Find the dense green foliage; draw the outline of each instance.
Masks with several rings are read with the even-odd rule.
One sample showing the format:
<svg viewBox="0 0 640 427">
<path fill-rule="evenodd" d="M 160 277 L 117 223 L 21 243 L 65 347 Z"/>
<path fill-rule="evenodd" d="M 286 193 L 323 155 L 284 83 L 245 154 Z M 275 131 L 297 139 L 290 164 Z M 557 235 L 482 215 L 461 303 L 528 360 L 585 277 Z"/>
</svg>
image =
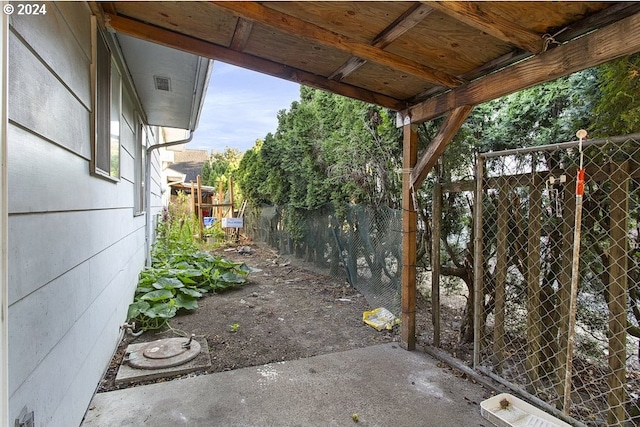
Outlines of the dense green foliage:
<svg viewBox="0 0 640 427">
<path fill-rule="evenodd" d="M 269 134 L 246 153 L 239 165 L 239 182 L 246 198 L 256 204 L 268 203 L 296 209 L 313 210 L 330 203 L 340 206 L 344 203 L 354 203 L 375 206 L 381 204 L 398 207 L 400 198 L 400 178 L 397 171 L 401 166 L 401 133 L 395 126 L 395 114 L 381 108 L 321 91 L 302 87 L 300 102 L 293 102 L 289 111 L 281 111 L 278 116 L 279 125 L 275 134 Z"/>
<path fill-rule="evenodd" d="M 194 235 L 198 226 L 195 218 L 186 208 L 186 203 L 174 203 L 164 214 L 157 228 L 157 239 L 152 251 L 152 266 L 141 271 L 133 303 L 129 306 L 127 318 L 136 322 L 140 329 L 146 330 L 160 328 L 176 315 L 179 309 L 191 310 L 197 308 L 197 299 L 207 293 L 221 291 L 244 284 L 247 274 L 253 270 L 242 263 L 230 262 L 199 250 Z"/>
</svg>

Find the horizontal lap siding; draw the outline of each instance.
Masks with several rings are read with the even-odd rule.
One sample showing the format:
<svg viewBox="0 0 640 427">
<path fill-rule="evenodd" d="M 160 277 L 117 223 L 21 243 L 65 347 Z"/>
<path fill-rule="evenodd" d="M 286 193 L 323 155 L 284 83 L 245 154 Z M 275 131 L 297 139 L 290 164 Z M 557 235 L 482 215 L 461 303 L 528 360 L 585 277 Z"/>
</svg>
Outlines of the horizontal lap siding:
<svg viewBox="0 0 640 427">
<path fill-rule="evenodd" d="M 9 188 L 9 354 L 10 420 L 15 419 L 24 406 L 35 413 L 36 426 L 78 426 L 119 339 L 118 325 L 123 322 L 137 282 L 137 276 L 144 264 L 144 216 L 134 216 L 135 95 L 123 93 L 121 181 L 114 183 L 90 175 L 91 142 L 90 137 L 91 98 L 90 71 L 91 44 L 90 13 L 87 3 L 47 3 L 47 15 L 36 17 L 12 16 L 10 33 L 8 162 Z M 156 180 L 152 205 L 157 209 L 160 192 Z"/>
</svg>

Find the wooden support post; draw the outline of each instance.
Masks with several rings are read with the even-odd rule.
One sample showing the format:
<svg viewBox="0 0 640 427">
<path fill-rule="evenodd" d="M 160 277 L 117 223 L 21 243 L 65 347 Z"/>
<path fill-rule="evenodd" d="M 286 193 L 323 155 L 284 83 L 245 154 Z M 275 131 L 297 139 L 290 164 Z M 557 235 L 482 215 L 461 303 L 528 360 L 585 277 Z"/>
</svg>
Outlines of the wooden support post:
<svg viewBox="0 0 640 427">
<path fill-rule="evenodd" d="M 629 165 L 626 161 L 620 167 L 613 170 L 611 178 L 610 206 L 609 295 L 608 307 L 609 311 L 609 369 L 610 373 L 608 378 L 609 390 L 607 397 L 608 407 L 607 426 L 621 426 L 626 425 L 625 420 L 626 416 L 625 409 L 626 393 L 625 389 L 626 373 L 627 309 L 628 219 L 629 173 Z"/>
<path fill-rule="evenodd" d="M 526 370 L 528 381 L 526 388 L 528 392 L 534 394 L 540 387 L 539 378 L 542 325 L 540 323 L 540 308 L 541 240 L 541 231 L 542 227 L 541 218 L 541 208 L 542 200 L 541 179 L 540 175 L 535 175 L 529 187 L 528 247 L 527 264 L 527 348 Z"/>
<path fill-rule="evenodd" d="M 403 165 L 402 188 L 402 238 L 403 252 L 401 310 L 401 345 L 407 350 L 411 351 L 415 349 L 416 342 L 415 329 L 416 293 L 416 285 L 417 219 L 413 197 L 412 172 L 417 160 L 417 147 L 418 143 L 417 126 L 407 123 L 403 128 Z"/>
<path fill-rule="evenodd" d="M 196 184 L 197 182 L 197 192 L 196 196 L 197 210 L 197 214 L 199 226 L 199 237 L 202 238 L 203 234 L 203 228 L 202 203 L 202 196 L 201 179 L 200 175 L 197 175 Z"/>
<path fill-rule="evenodd" d="M 474 222 L 474 243 L 473 247 L 474 277 L 473 295 L 474 317 L 474 343 L 473 368 L 476 369 L 480 364 L 480 358 L 482 350 L 482 344 L 484 329 L 484 270 L 483 247 L 483 211 L 482 207 L 483 199 L 484 169 L 484 157 L 478 156 L 477 160 L 475 181 L 476 179 L 475 199 L 473 212 Z"/>
<path fill-rule="evenodd" d="M 218 184 L 218 205 L 223 205 L 224 201 L 223 186 L 222 180 L 219 180 Z M 217 217 L 218 221 L 221 221 L 222 217 L 222 207 L 218 206 L 217 211 Z"/>
<path fill-rule="evenodd" d="M 192 214 L 196 214 L 195 205 L 195 198 L 194 183 L 191 179 L 190 183 L 191 187 L 190 198 L 190 210 Z"/>
<path fill-rule="evenodd" d="M 557 408 L 566 412 L 569 409 L 564 407 L 564 399 L 566 383 L 565 378 L 567 373 L 566 368 L 568 356 L 568 341 L 569 331 L 571 290 L 572 254 L 576 203 L 575 190 L 575 178 L 567 174 L 567 181 L 564 188 L 564 192 L 562 236 L 562 262 L 558 280 L 559 284 L 557 303 L 557 312 L 558 342 L 557 340 L 558 348 L 555 361 L 556 382 L 557 382 L 556 388 L 558 399 L 556 406 Z"/>
<path fill-rule="evenodd" d="M 229 182 L 228 180 L 229 189 L 230 205 L 230 212 L 229 217 L 233 218 L 234 216 L 234 193 L 233 178 L 229 176 Z"/>
<path fill-rule="evenodd" d="M 440 269 L 441 265 L 440 254 L 441 223 L 442 219 L 442 186 L 440 182 L 436 182 L 433 189 L 432 214 L 432 252 L 431 257 L 432 279 L 432 296 L 431 294 L 432 306 L 433 340 L 433 346 L 440 347 Z"/>
<path fill-rule="evenodd" d="M 507 241 L 509 217 L 509 199 L 508 182 L 504 179 L 499 179 L 499 187 L 497 217 L 497 238 L 495 276 L 495 319 L 493 343 L 493 361 L 495 370 L 499 375 L 502 371 L 502 366 L 504 358 L 505 342 L 504 336 L 505 330 L 505 313 L 506 291 L 507 255 Z"/>
</svg>

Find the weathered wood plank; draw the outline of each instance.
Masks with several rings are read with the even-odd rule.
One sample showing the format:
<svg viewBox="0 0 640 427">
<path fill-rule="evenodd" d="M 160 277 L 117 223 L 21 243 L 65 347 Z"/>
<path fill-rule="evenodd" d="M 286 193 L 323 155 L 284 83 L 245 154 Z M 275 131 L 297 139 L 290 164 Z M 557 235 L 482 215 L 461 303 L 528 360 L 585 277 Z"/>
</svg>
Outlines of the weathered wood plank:
<svg viewBox="0 0 640 427">
<path fill-rule="evenodd" d="M 553 80 L 562 76 L 604 63 L 611 60 L 640 51 L 640 12 L 634 15 L 587 35 L 512 66 L 462 86 L 413 106 L 402 112 L 403 116 L 409 116 L 414 123 L 424 122 L 440 116 L 462 105 L 466 105 L 482 103 L 537 84 Z"/>
<path fill-rule="evenodd" d="M 440 322 L 441 318 L 440 314 L 440 280 L 441 260 L 440 255 L 441 243 L 442 203 L 442 186 L 439 182 L 435 182 L 433 190 L 432 223 L 432 247 L 431 258 L 432 280 L 431 298 L 433 333 L 433 346 L 440 347 Z"/>
<path fill-rule="evenodd" d="M 540 313 L 541 307 L 540 303 L 541 243 L 542 226 L 541 222 L 542 208 L 542 190 L 541 185 L 543 181 L 538 174 L 533 177 L 529 191 L 528 245 L 527 268 L 527 303 L 527 351 L 526 368 L 528 384 L 526 386 L 528 392 L 535 393 L 540 387 L 539 375 L 540 363 L 541 335 Z"/>
<path fill-rule="evenodd" d="M 401 344 L 409 351 L 415 350 L 416 340 L 415 332 L 416 328 L 415 320 L 416 308 L 416 275 L 417 229 L 417 216 L 413 202 L 413 188 L 411 174 L 411 169 L 415 166 L 417 158 L 417 148 L 418 142 L 417 127 L 409 124 L 403 127 L 403 169 L 402 192 L 402 239 L 403 253 L 402 257 L 401 310 Z"/>
<path fill-rule="evenodd" d="M 436 135 L 420 158 L 411 176 L 413 186 L 418 187 L 426 177 L 446 148 L 446 147 L 456 134 L 474 107 L 467 105 L 458 108 L 450 113 Z"/>
<path fill-rule="evenodd" d="M 510 43 L 527 51 L 534 53 L 540 53 L 543 49 L 543 39 L 537 34 L 510 21 L 495 13 L 478 2 L 465 2 L 437 1 L 427 3 L 432 7 L 466 24 L 506 42 Z"/>
<path fill-rule="evenodd" d="M 379 34 L 375 38 L 371 43 L 372 46 L 383 49 L 389 45 L 407 31 L 412 28 L 424 19 L 434 9 L 422 4 L 415 4 L 399 17 Z M 366 60 L 356 57 L 352 57 L 329 77 L 330 79 L 341 80 L 349 75 L 366 63 Z"/>
<path fill-rule="evenodd" d="M 231 44 L 238 18 L 207 2 L 161 2 L 129 1 L 117 1 L 112 3 L 116 9 L 116 13 L 104 12 L 110 16 L 121 16 L 169 30 L 179 32 L 191 37 L 222 46 L 227 47 Z M 156 8 L 152 6 L 160 6 Z"/>
<path fill-rule="evenodd" d="M 507 256 L 507 247 L 508 225 L 510 216 L 509 209 L 509 188 L 506 182 L 502 180 L 499 185 L 497 215 L 496 254 L 495 277 L 495 299 L 494 318 L 493 343 L 493 363 L 494 369 L 498 374 L 502 374 L 502 367 L 504 359 L 505 347 L 505 320 L 506 298 Z"/>
<path fill-rule="evenodd" d="M 241 53 L 215 44 L 157 27 L 118 16 L 109 16 L 109 26 L 119 32 L 205 57 L 217 60 L 302 84 L 330 91 L 342 95 L 396 110 L 403 108 L 405 104 L 401 101 L 393 98 L 339 82 L 328 80 L 323 77 L 305 71 L 253 56 Z"/>
<path fill-rule="evenodd" d="M 625 385 L 626 381 L 627 307 L 628 251 L 628 238 L 629 180 L 628 166 L 626 162 L 611 175 L 610 206 L 609 269 L 609 299 L 608 303 L 609 313 L 609 368 L 607 401 L 609 409 L 607 416 L 608 426 L 621 426 L 626 425 L 626 418 L 625 404 L 627 397 Z"/>
<path fill-rule="evenodd" d="M 233 38 L 229 47 L 233 50 L 237 51 L 242 52 L 246 46 L 250 36 L 253 26 L 253 22 L 242 19 L 238 19 L 237 25 L 233 35 Z"/>
<path fill-rule="evenodd" d="M 455 77 L 426 65 L 364 43 L 359 42 L 351 38 L 325 29 L 319 26 L 286 14 L 276 11 L 258 3 L 248 2 L 213 2 L 218 6 L 224 8 L 245 19 L 256 21 L 263 25 L 269 26 L 297 36 L 336 48 L 358 57 L 392 67 L 397 70 L 419 77 L 430 82 L 448 87 L 456 87 L 463 83 Z"/>
<path fill-rule="evenodd" d="M 398 18 L 384 30 L 373 40 L 372 45 L 381 48 L 385 48 L 398 38 L 416 25 L 424 20 L 433 10 L 433 8 L 424 4 L 415 4 L 402 15 Z"/>
</svg>

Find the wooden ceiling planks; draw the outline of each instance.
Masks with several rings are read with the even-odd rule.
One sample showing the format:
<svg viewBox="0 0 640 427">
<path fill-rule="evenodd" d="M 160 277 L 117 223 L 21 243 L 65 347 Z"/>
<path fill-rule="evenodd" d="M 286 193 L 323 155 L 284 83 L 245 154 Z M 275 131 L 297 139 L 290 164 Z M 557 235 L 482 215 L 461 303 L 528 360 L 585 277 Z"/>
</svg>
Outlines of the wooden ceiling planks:
<svg viewBox="0 0 640 427">
<path fill-rule="evenodd" d="M 474 105 L 494 99 L 540 83 L 546 82 L 633 53 L 640 52 L 640 14 L 635 14 L 613 24 L 532 58 L 479 79 L 464 86 L 436 96 L 412 107 L 402 113 L 406 117 L 410 117 L 412 122 L 424 122 L 440 116 L 462 105 Z"/>
<path fill-rule="evenodd" d="M 113 16 L 118 31 L 135 33 L 146 39 L 261 72 L 409 113 L 418 121 L 437 113 L 441 115 L 463 103 L 475 104 L 480 100 L 504 92 L 506 85 L 511 92 L 601 61 L 593 46 L 586 47 L 586 57 L 567 67 L 564 60 L 533 62 L 534 73 L 527 67 L 527 78 L 521 79 L 523 65 L 511 66 L 518 61 L 537 59 L 546 48 L 559 49 L 564 42 L 639 12 L 640 3 L 569 2 L 283 2 L 92 2 L 92 9 L 101 9 L 108 19 Z M 499 71 L 508 84 L 503 86 L 494 76 L 482 84 L 475 81 L 505 67 L 514 69 Z M 545 35 L 555 35 L 555 42 L 545 44 Z M 488 89 L 480 89 L 486 82 Z"/>
<path fill-rule="evenodd" d="M 426 18 L 433 10 L 433 9 L 425 5 L 420 4 L 416 4 L 407 10 L 381 32 L 377 34 L 371 43 L 375 48 L 383 49 L 390 45 L 395 40 Z M 328 78 L 339 80 L 343 79 L 365 64 L 366 60 L 353 56 L 337 70 L 332 73 Z"/>
<path fill-rule="evenodd" d="M 124 1 L 109 3 L 115 6 L 118 15 L 126 17 L 193 37 L 222 46 L 228 47 L 231 43 L 237 22 L 237 18 L 220 10 L 204 2 L 188 2 L 188 7 L 186 7 L 187 2 L 132 2 Z"/>
<path fill-rule="evenodd" d="M 493 59 L 511 51 L 512 46 L 474 28 L 461 24 L 454 19 L 440 12 L 434 12 L 426 19 L 408 31 L 405 37 L 399 38 L 389 45 L 386 50 L 402 56 L 407 56 L 420 59 L 452 75 L 459 76 L 476 68 Z"/>
<path fill-rule="evenodd" d="M 285 63 L 290 66 L 322 76 L 328 75 L 350 58 L 349 54 L 321 43 L 309 42 L 304 42 L 294 35 L 260 25 L 254 25 L 251 37 L 244 52 L 257 56 L 263 56 L 265 52 L 269 52 L 269 58 L 277 62 Z"/>
<path fill-rule="evenodd" d="M 290 16 L 309 22 L 333 32 L 344 35 L 361 43 L 371 44 L 374 38 L 378 35 L 396 19 L 417 3 L 411 2 L 339 1 L 304 2 L 304 7 L 300 7 L 300 3 L 285 1 L 281 2 L 271 2 L 265 3 L 268 7 Z"/>
<path fill-rule="evenodd" d="M 541 36 L 536 33 L 518 25 L 511 20 L 493 12 L 489 7 L 483 7 L 483 3 L 475 2 L 436 1 L 430 3 L 430 6 L 474 28 L 491 35 L 496 38 L 514 45 L 526 51 L 534 53 L 540 53 L 543 49 L 544 45 Z"/>
<path fill-rule="evenodd" d="M 116 32 L 149 41 L 234 65 L 302 84 L 326 90 L 342 95 L 395 110 L 399 110 L 406 107 L 406 103 L 382 94 L 330 80 L 316 74 L 297 69 L 284 64 L 239 52 L 189 36 L 120 16 L 110 16 L 105 16 L 107 26 Z"/>
<path fill-rule="evenodd" d="M 458 87 L 462 82 L 455 77 L 422 63 L 413 60 L 378 48 L 344 35 L 326 29 L 308 21 L 289 15 L 280 12 L 258 3 L 250 2 L 215 2 L 220 7 L 227 9 L 239 17 L 259 22 L 266 26 L 278 29 L 298 38 L 314 41 L 338 49 L 355 56 L 397 69 L 402 72 L 410 74 L 430 82 L 448 87 Z"/>
</svg>

